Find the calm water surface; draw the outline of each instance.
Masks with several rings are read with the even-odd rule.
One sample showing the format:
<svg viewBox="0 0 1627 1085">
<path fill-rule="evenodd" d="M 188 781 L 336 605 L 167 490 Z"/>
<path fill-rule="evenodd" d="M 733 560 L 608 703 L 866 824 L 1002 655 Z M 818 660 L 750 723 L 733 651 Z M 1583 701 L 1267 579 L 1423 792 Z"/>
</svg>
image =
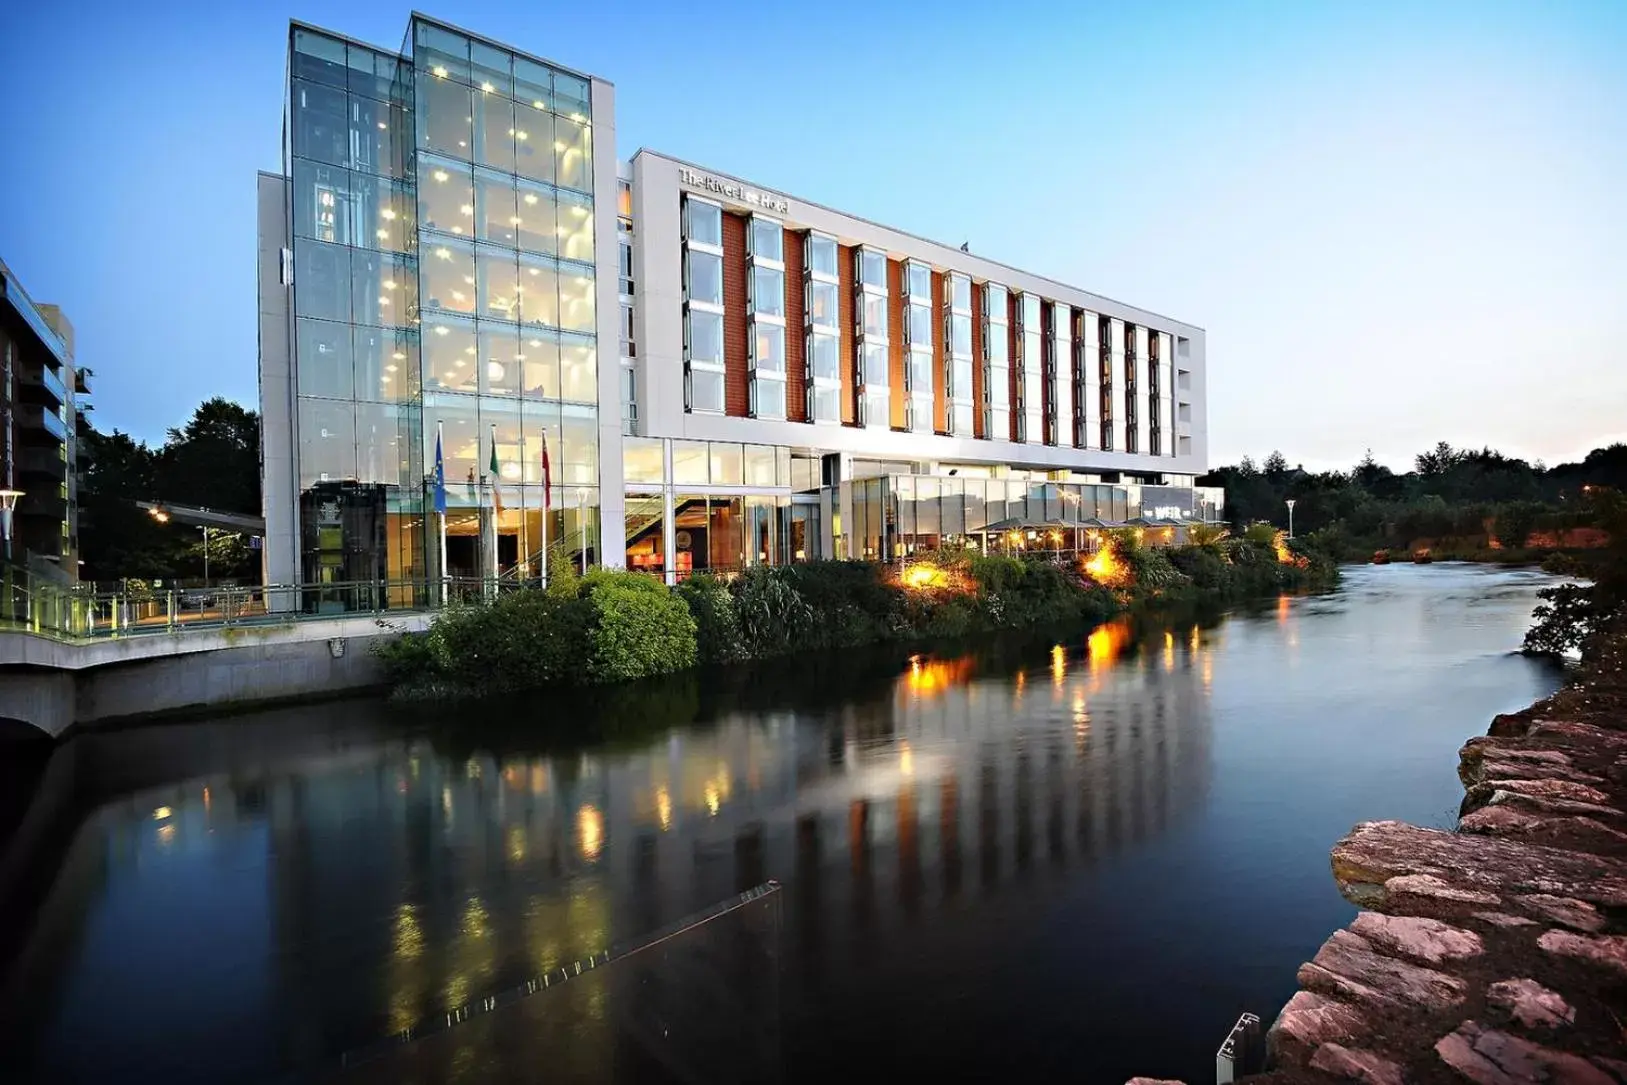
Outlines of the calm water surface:
<svg viewBox="0 0 1627 1085">
<path fill-rule="evenodd" d="M 58 752 L 37 787 L 77 795 L 38 912 L 12 921 L 16 950 L 0 1006 L 0 1078 L 29 1081 L 793 1080 L 867 1079 L 926 1072 L 1116 1083 L 1133 1073 L 1208 1081 L 1215 1047 L 1241 1010 L 1271 1016 L 1294 988 L 1294 970 L 1351 911 L 1333 888 L 1326 851 L 1356 820 L 1391 817 L 1447 826 L 1461 796 L 1454 751 L 1491 718 L 1551 691 L 1556 674 L 1515 655 L 1541 574 L 1442 565 L 1353 568 L 1336 595 L 1282 600 L 1206 622 L 1106 626 L 1087 635 L 968 654 L 877 651 L 622 691 L 590 701 L 552 697 L 426 716 L 360 701 L 87 737 Z M 639 955 L 448 1029 L 444 1013 L 662 927 L 771 878 L 784 889 Z M 426 1022 L 433 1034 L 349 1071 L 340 1059 Z"/>
</svg>

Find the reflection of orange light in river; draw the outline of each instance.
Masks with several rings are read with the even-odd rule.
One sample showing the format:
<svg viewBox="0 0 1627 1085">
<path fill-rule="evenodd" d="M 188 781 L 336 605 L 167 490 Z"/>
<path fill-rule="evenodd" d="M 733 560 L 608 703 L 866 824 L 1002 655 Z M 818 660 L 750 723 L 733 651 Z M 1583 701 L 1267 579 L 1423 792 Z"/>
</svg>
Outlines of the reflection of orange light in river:
<svg viewBox="0 0 1627 1085">
<path fill-rule="evenodd" d="M 1063 684 L 1066 672 L 1066 653 L 1064 647 L 1059 644 L 1052 648 L 1052 671 L 1054 684 L 1059 687 Z"/>
<path fill-rule="evenodd" d="M 580 808 L 578 815 L 578 828 L 580 847 L 583 857 L 589 860 L 595 860 L 600 853 L 603 843 L 603 819 L 601 814 L 592 804 L 586 804 Z"/>
<path fill-rule="evenodd" d="M 1111 666 L 1123 652 L 1130 640 L 1130 631 L 1127 625 L 1119 622 L 1114 622 L 1100 626 L 1089 634 L 1086 645 L 1087 658 L 1092 668 Z"/>
<path fill-rule="evenodd" d="M 1289 618 L 1290 604 L 1290 596 L 1286 595 L 1280 595 L 1277 603 L 1276 614 L 1276 618 L 1279 624 L 1286 624 Z"/>
<path fill-rule="evenodd" d="M 661 830 L 670 828 L 672 816 L 672 806 L 670 794 L 667 787 L 663 786 L 657 789 L 656 798 L 656 808 Z"/>
<path fill-rule="evenodd" d="M 1164 664 L 1166 671 L 1173 671 L 1175 662 L 1175 657 L 1174 638 L 1173 633 L 1166 631 L 1165 635 L 1164 658 Z"/>
<path fill-rule="evenodd" d="M 964 685 L 969 681 L 973 665 L 972 657 L 962 657 L 948 660 L 940 659 L 926 659 L 916 656 L 911 659 L 910 668 L 904 676 L 905 686 L 912 698 L 919 699 L 936 695 L 955 685 Z"/>
</svg>

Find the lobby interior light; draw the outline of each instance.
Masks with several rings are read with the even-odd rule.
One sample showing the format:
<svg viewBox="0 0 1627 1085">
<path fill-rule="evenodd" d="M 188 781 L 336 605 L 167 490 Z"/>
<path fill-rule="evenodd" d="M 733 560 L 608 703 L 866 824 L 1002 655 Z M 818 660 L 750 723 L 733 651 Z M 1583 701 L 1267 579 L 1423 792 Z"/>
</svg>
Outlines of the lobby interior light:
<svg viewBox="0 0 1627 1085">
<path fill-rule="evenodd" d="M 432 74 L 437 78 L 443 79 L 447 77 L 448 73 L 447 69 L 443 66 L 437 65 L 432 68 Z"/>
<path fill-rule="evenodd" d="M 394 220 L 397 216 L 397 212 L 391 208 L 386 208 L 381 211 L 382 217 L 388 220 Z"/>
<path fill-rule="evenodd" d="M 524 199 L 527 204 L 534 205 L 538 202 L 538 197 L 533 193 L 527 193 L 524 197 Z"/>
<path fill-rule="evenodd" d="M 449 334 L 449 329 L 444 326 L 436 326 L 434 330 L 435 334 L 443 336 Z"/>
<path fill-rule="evenodd" d="M 534 100 L 532 104 L 533 108 L 541 110 L 546 108 L 545 103 L 540 100 Z"/>
<path fill-rule="evenodd" d="M 406 356 L 404 352 L 398 351 L 393 353 L 392 357 L 397 360 L 404 360 Z"/>
<path fill-rule="evenodd" d="M 379 240 L 388 240 L 389 233 L 386 229 L 381 228 L 376 231 L 376 235 Z"/>
<path fill-rule="evenodd" d="M 481 87 L 483 93 L 492 93 L 495 89 L 493 84 L 489 82 L 482 82 Z"/>
<path fill-rule="evenodd" d="M 395 364 L 391 363 L 386 365 L 384 368 L 385 372 L 390 373 L 396 372 L 398 368 Z"/>
</svg>

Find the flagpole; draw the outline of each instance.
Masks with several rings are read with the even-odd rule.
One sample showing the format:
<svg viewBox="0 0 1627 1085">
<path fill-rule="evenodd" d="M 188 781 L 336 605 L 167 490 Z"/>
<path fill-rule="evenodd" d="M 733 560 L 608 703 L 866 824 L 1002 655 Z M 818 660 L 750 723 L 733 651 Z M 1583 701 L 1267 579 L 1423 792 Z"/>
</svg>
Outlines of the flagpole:
<svg viewBox="0 0 1627 1085">
<path fill-rule="evenodd" d="M 444 466 L 442 458 L 443 421 L 437 419 L 437 498 L 439 526 L 438 534 L 439 564 L 441 576 L 441 604 L 444 608 L 449 602 L 449 586 L 450 580 L 447 562 L 447 515 L 444 496 Z"/>
<path fill-rule="evenodd" d="M 490 427 L 491 439 L 491 455 L 489 465 L 492 475 L 490 482 L 489 538 L 485 544 L 489 584 L 488 595 L 495 598 L 500 572 L 498 566 L 499 558 L 498 535 L 498 506 L 499 466 L 497 462 L 497 427 L 493 422 Z"/>
<path fill-rule="evenodd" d="M 519 560 L 520 564 L 519 577 L 522 583 L 528 578 L 530 557 L 528 546 L 528 525 L 527 521 L 525 465 L 525 445 L 523 429 L 518 436 L 519 448 L 520 477 L 519 486 L 520 495 Z"/>
<path fill-rule="evenodd" d="M 548 454 L 546 432 L 542 436 L 542 472 L 543 494 L 541 528 L 542 584 L 545 590 L 548 585 L 549 570 L 548 525 L 551 508 L 551 467 Z"/>
</svg>

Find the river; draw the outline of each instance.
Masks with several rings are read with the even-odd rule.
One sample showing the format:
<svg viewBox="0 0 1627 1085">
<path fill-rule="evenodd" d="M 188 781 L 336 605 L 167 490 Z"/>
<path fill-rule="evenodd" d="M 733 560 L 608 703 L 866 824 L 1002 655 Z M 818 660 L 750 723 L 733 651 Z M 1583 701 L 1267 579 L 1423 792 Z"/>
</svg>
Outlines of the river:
<svg viewBox="0 0 1627 1085">
<path fill-rule="evenodd" d="M 1064 641 L 1023 639 L 972 652 L 879 650 L 671 681 L 588 697 L 549 696 L 428 714 L 367 699 L 84 736 L 57 751 L 34 786 L 72 796 L 35 908 L 7 920 L 13 951 L 0 1002 L 0 1073 L 8 1081 L 217 1081 L 864 1080 L 917 1072 L 1119 1083 L 1132 1073 L 1212 1081 L 1214 1049 L 1242 1010 L 1270 1018 L 1295 988 L 1295 970 L 1351 912 L 1330 879 L 1327 848 L 1359 819 L 1395 818 L 1448 827 L 1461 797 L 1454 751 L 1492 717 L 1551 692 L 1558 674 L 1515 654 L 1543 575 L 1459 565 L 1352 567 L 1336 594 L 1278 600 L 1200 621 L 1116 623 Z M 782 886 L 621 960 L 620 951 L 773 878 Z M 614 945 L 618 955 L 578 977 L 573 964 Z M 426 1038 L 393 1046 L 388 1039 L 410 1027 Z M 530 996 L 485 1013 L 489 996 Z"/>
</svg>

